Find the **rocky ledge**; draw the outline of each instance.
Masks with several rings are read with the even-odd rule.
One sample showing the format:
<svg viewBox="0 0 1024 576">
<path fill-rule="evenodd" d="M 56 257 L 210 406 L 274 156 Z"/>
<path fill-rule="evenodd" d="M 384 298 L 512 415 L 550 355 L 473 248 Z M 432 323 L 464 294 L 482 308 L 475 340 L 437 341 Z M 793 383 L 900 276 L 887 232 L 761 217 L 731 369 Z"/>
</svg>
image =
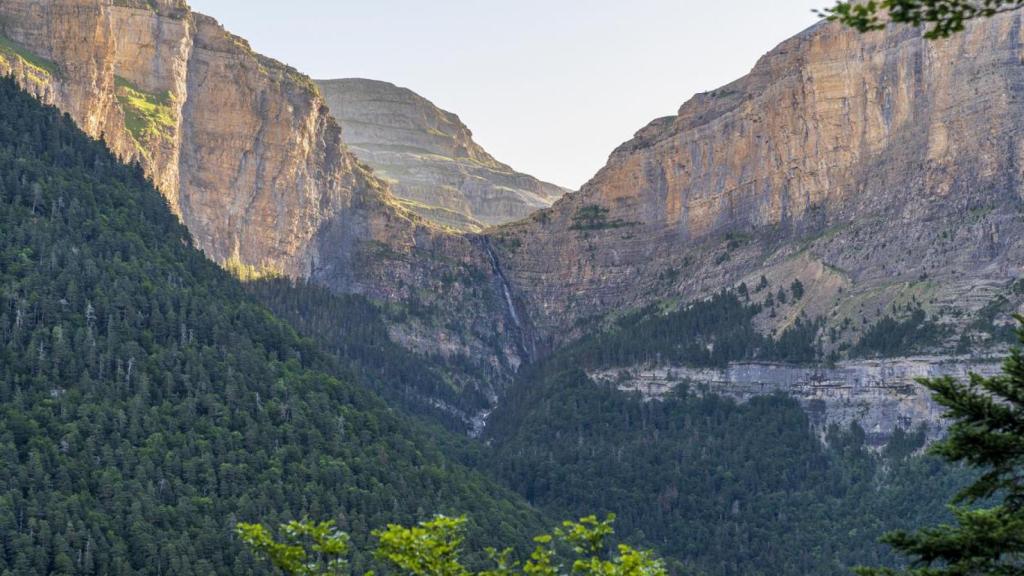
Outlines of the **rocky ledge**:
<svg viewBox="0 0 1024 576">
<path fill-rule="evenodd" d="M 596 371 L 590 374 L 595 381 L 638 393 L 648 400 L 661 399 L 684 385 L 693 393 L 714 393 L 744 402 L 755 396 L 780 393 L 796 398 L 808 413 L 813 427 L 823 436 L 829 426 L 834 424 L 844 428 L 856 422 L 866 433 L 869 443 L 877 446 L 885 444 L 898 427 L 908 431 L 924 425 L 929 442 L 941 438 L 948 426 L 942 418 L 943 409 L 932 400 L 930 393 L 917 379 L 944 376 L 966 378 L 970 372 L 990 376 L 1001 372 L 1001 361 L 991 358 L 963 358 L 940 356 L 920 356 L 899 358 L 843 361 L 834 366 L 803 366 L 769 363 L 734 363 L 724 368 L 697 368 L 682 366 L 634 366 Z"/>
</svg>

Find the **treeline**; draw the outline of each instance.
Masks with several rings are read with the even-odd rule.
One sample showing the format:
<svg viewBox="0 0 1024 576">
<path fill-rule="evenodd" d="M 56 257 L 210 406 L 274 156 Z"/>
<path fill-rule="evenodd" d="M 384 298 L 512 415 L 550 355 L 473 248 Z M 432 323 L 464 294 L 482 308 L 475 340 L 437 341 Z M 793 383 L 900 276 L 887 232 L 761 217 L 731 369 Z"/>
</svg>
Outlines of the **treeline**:
<svg viewBox="0 0 1024 576">
<path fill-rule="evenodd" d="M 876 538 L 893 528 L 911 528 L 947 519 L 943 503 L 966 481 L 966 474 L 939 461 L 914 455 L 922 446 L 924 434 L 899 431 L 882 453 L 874 453 L 860 427 L 830 429 L 824 439 L 813 432 L 807 415 L 796 401 L 782 396 L 759 397 L 742 404 L 684 387 L 663 401 L 650 401 L 591 381 L 584 372 L 564 361 L 527 369 L 490 418 L 486 437 L 493 447 L 490 471 L 548 514 L 571 516 L 587 511 L 617 513 L 619 531 L 629 542 L 653 544 L 662 555 L 685 562 L 685 573 L 720 575 L 847 575 L 856 564 L 893 565 L 898 561 Z"/>
<path fill-rule="evenodd" d="M 699 366 L 723 366 L 732 361 L 757 360 L 803 363 L 815 362 L 822 355 L 816 338 L 822 322 L 800 317 L 776 337 L 764 334 L 755 327 L 754 318 L 764 310 L 761 304 L 751 302 L 732 291 L 722 291 L 707 299 L 694 302 L 669 313 L 660 313 L 655 306 L 649 306 L 621 318 L 608 330 L 585 338 L 570 347 L 566 354 L 584 365 L 594 367 L 620 366 L 638 363 L 675 363 Z"/>
</svg>

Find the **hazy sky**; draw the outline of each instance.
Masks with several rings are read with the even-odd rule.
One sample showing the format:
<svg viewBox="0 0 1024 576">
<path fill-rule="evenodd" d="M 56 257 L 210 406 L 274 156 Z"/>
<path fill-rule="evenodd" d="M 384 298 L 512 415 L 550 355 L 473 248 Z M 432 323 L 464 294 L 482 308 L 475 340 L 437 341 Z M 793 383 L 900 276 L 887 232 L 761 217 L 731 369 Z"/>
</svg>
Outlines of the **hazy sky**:
<svg viewBox="0 0 1024 576">
<path fill-rule="evenodd" d="M 694 93 L 711 90 L 748 72 L 760 55 L 816 21 L 810 10 L 832 4 L 831 0 L 287 0 L 190 0 L 194 9 L 217 18 L 231 31 L 248 39 L 256 50 L 287 63 L 316 78 L 362 77 L 389 81 L 411 89 L 461 117 L 479 143 L 500 160 L 521 171 L 575 189 L 603 166 L 609 153 L 655 117 L 671 115 Z"/>
</svg>

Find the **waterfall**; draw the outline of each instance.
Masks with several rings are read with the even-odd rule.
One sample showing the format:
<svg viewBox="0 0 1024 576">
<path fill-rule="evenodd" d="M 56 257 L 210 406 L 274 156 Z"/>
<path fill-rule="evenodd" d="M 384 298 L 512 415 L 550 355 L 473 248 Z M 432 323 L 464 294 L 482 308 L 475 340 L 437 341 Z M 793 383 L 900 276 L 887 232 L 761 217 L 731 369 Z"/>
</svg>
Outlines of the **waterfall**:
<svg viewBox="0 0 1024 576">
<path fill-rule="evenodd" d="M 520 345 L 524 354 L 528 359 L 536 356 L 535 344 L 529 334 L 529 330 L 524 326 L 516 307 L 509 283 L 502 270 L 498 259 L 490 243 L 490 239 L 485 236 L 479 237 L 482 246 L 489 257 L 493 273 L 500 283 L 504 298 L 508 315 L 519 332 L 520 336 Z"/>
<path fill-rule="evenodd" d="M 485 238 L 483 244 L 491 262 L 492 268 L 501 285 L 509 314 L 517 328 L 523 329 L 512 297 L 508 282 L 501 269 L 497 258 L 491 246 L 489 239 Z"/>
</svg>

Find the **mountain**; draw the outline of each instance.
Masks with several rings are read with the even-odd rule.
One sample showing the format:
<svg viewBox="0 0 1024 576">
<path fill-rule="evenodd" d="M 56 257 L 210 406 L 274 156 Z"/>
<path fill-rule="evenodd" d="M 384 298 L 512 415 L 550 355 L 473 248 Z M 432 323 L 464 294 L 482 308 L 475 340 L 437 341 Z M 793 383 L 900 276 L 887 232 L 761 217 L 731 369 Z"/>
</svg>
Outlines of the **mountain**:
<svg viewBox="0 0 1024 576">
<path fill-rule="evenodd" d="M 743 79 L 683 105 L 678 116 L 657 120 L 613 153 L 608 164 L 587 186 L 526 219 L 477 233 L 454 233 L 411 212 L 353 152 L 313 81 L 257 53 L 212 20 L 173 0 L 8 0 L 0 4 L 0 70 L 66 117 L 0 85 L 0 361 L 0 573 L 250 573 L 257 569 L 229 533 L 233 521 L 333 516 L 357 537 L 384 521 L 408 521 L 433 512 L 469 512 L 476 522 L 473 545 L 519 542 L 538 520 L 529 503 L 562 516 L 618 511 L 623 538 L 654 547 L 706 574 L 840 574 L 852 563 L 890 560 L 875 539 L 884 529 L 928 523 L 967 474 L 915 455 L 930 437 L 936 413 L 909 380 L 918 371 L 972 369 L 1008 341 L 1005 321 L 1024 296 L 1015 267 L 1020 259 L 1020 15 L 1000 15 L 945 43 L 927 43 L 911 28 L 860 36 L 828 23 L 817 26 L 775 48 Z M 479 445 L 440 432 L 409 413 L 483 435 Z M 108 141 L 113 154 L 72 127 Z M 244 286 L 204 255 L 249 281 Z"/>
<path fill-rule="evenodd" d="M 104 145 L 80 132 L 69 118 L 23 94 L 9 78 L 0 80 L 0 352 L 0 574 L 268 574 L 232 534 L 238 520 L 275 522 L 308 516 L 334 519 L 365 546 L 371 530 L 388 522 L 421 520 L 435 513 L 470 513 L 476 545 L 524 543 L 542 527 L 538 515 L 519 499 L 446 454 L 460 454 L 462 440 L 416 423 L 391 409 L 363 387 L 361 374 L 349 374 L 311 341 L 302 338 L 248 295 L 240 283 L 193 248 L 190 236 L 139 169 L 119 163 Z M 356 567 L 369 567 L 370 557 L 356 555 Z"/>
<path fill-rule="evenodd" d="M 829 429 L 827 449 L 808 428 L 808 417 L 792 399 L 760 397 L 742 406 L 713 396 L 678 395 L 655 404 L 587 380 L 588 356 L 570 348 L 523 372 L 487 431 L 491 445 L 471 446 L 388 407 L 364 387 L 380 377 L 408 381 L 416 367 L 384 355 L 390 348 L 364 305 L 326 292 L 279 279 L 245 285 L 204 257 L 140 167 L 121 164 L 104 145 L 80 132 L 69 117 L 40 104 L 7 78 L 0 83 L 0 371 L 0 574 L 264 574 L 266 569 L 242 549 L 230 530 L 237 519 L 273 523 L 296 517 L 332 518 L 353 534 L 356 550 L 366 550 L 368 530 L 389 521 L 410 522 L 435 512 L 468 513 L 473 522 L 467 543 L 474 548 L 522 543 L 540 528 L 540 514 L 480 472 L 490 471 L 548 510 L 573 515 L 586 511 L 620 510 L 620 530 L 628 540 L 654 544 L 674 559 L 707 573 L 844 574 L 847 562 L 880 562 L 890 558 L 873 540 L 881 528 L 933 521 L 932 513 L 962 481 L 962 475 L 913 456 L 924 435 L 896 433 L 880 460 L 864 448 L 864 432 Z M 324 322 L 355 334 L 320 345 L 301 337 L 250 296 L 261 292 L 306 328 Z M 352 569 L 371 568 L 373 559 L 356 553 Z M 733 297 L 724 310 L 741 308 Z"/>
<path fill-rule="evenodd" d="M 909 322 L 917 308 L 943 333 L 931 349 L 942 351 L 991 349 L 998 328 L 1021 303 L 1019 263 L 1024 256 L 1021 214 L 1024 191 L 1024 75 L 1020 12 L 976 23 L 952 39 L 930 43 L 915 28 L 903 27 L 862 35 L 834 23 L 820 23 L 782 43 L 763 57 L 746 77 L 685 102 L 676 115 L 655 120 L 612 153 L 606 166 L 580 190 L 524 221 L 499 228 L 493 235 L 506 278 L 541 337 L 558 344 L 596 329 L 595 319 L 658 302 L 670 309 L 727 288 L 771 287 L 754 295 L 758 303 L 771 304 L 798 279 L 804 296 L 796 303 L 766 306 L 756 322 L 764 332 L 782 331 L 800 317 L 821 321 L 825 353 L 846 356 L 884 320 Z"/>
<path fill-rule="evenodd" d="M 474 141 L 470 131 L 455 114 L 440 109 L 413 91 L 385 82 L 362 79 L 317 80 L 332 114 L 343 127 L 345 141 L 356 155 L 372 167 L 378 176 L 388 181 L 395 195 L 412 211 L 430 220 L 462 230 L 478 231 L 484 226 L 505 223 L 520 219 L 541 208 L 546 208 L 568 191 L 519 172 L 496 160 Z"/>
<path fill-rule="evenodd" d="M 910 455 L 944 433 L 943 413 L 913 377 L 999 372 L 993 355 L 1013 342 L 1011 313 L 1023 309 L 1024 183 L 1024 41 L 1024 16 L 1018 11 L 977 23 L 947 41 L 926 42 L 917 28 L 900 27 L 863 35 L 829 22 L 815 25 L 767 53 L 746 77 L 684 103 L 677 115 L 655 120 L 612 153 L 606 166 L 584 187 L 527 219 L 489 231 L 505 276 L 548 356 L 522 370 L 489 419 L 484 436 L 493 449 L 490 470 L 530 501 L 557 514 L 615 510 L 626 533 L 641 534 L 671 557 L 688 559 L 697 574 L 847 574 L 851 564 L 888 561 L 872 540 L 883 530 L 943 520 L 927 515 L 967 477 Z"/>
<path fill-rule="evenodd" d="M 212 19 L 191 12 L 182 0 L 113 2 L 58 0 L 42 2 L 16 0 L 2 4 L 5 70 L 12 70 L 23 86 L 70 114 L 89 135 L 102 136 L 123 160 L 140 162 L 209 256 L 218 261 L 232 259 L 293 274 L 307 273 L 315 258 L 314 237 L 340 209 L 374 198 L 375 183 L 343 148 L 337 131 L 312 87 L 296 71 L 252 52 L 244 41 L 227 33 Z"/>
<path fill-rule="evenodd" d="M 387 305 L 390 336 L 414 352 L 441 357 L 457 365 L 472 365 L 473 376 L 451 381 L 456 388 L 471 387 L 469 395 L 494 397 L 515 369 L 530 355 L 524 325 L 510 308 L 500 272 L 486 239 L 453 233 L 410 213 L 345 145 L 342 132 L 312 80 L 288 66 L 254 52 L 244 40 L 227 32 L 214 19 L 191 11 L 183 0 L 11 0 L 0 3 L 0 73 L 12 73 L 23 88 L 65 112 L 90 136 L 103 138 L 120 159 L 141 164 L 203 251 L 216 262 L 246 271 L 249 276 L 284 275 L 324 286 L 337 294 L 360 294 Z"/>
<path fill-rule="evenodd" d="M 191 12 L 181 0 L 10 0 L 0 5 L 0 71 L 12 72 L 24 88 L 65 111 L 91 136 L 104 136 L 121 159 L 140 162 L 207 255 L 252 277 L 280 274 L 326 288 L 336 295 L 362 295 L 379 305 L 389 338 L 414 353 L 441 361 L 454 371 L 445 394 L 424 396 L 425 407 L 451 406 L 468 429 L 478 425 L 520 368 L 581 337 L 613 328 L 617 318 L 647 309 L 655 318 L 727 289 L 742 290 L 758 309 L 750 325 L 772 340 L 802 322 L 815 324 L 814 355 L 806 364 L 914 356 L 921 371 L 964 368 L 952 355 L 996 352 L 1008 342 L 1010 315 L 1024 300 L 1017 264 L 1021 259 L 1021 72 L 1020 14 L 1007 14 L 975 24 L 954 39 L 927 43 L 915 29 L 899 28 L 863 36 L 828 22 L 816 25 L 770 51 L 746 77 L 686 102 L 675 116 L 655 120 L 612 154 L 607 165 L 586 186 L 523 220 L 467 235 L 435 225 L 408 210 L 385 182 L 355 158 L 316 83 L 281 63 L 259 55 L 208 17 Z M 370 105 L 362 129 L 401 145 L 487 161 L 457 121 L 398 88 L 399 117 L 416 117 L 413 131 L 385 131 L 405 123 Z M 745 377 L 706 375 L 740 390 L 767 384 L 755 368 Z M 637 374 L 635 388 L 663 379 L 634 364 L 595 367 Z M 871 365 L 852 365 L 849 381 L 864 382 Z M 392 92 L 388 85 L 358 83 L 366 92 Z M 884 416 L 886 434 L 900 418 Z M 318 315 L 304 309 L 304 323 Z"/>
</svg>

